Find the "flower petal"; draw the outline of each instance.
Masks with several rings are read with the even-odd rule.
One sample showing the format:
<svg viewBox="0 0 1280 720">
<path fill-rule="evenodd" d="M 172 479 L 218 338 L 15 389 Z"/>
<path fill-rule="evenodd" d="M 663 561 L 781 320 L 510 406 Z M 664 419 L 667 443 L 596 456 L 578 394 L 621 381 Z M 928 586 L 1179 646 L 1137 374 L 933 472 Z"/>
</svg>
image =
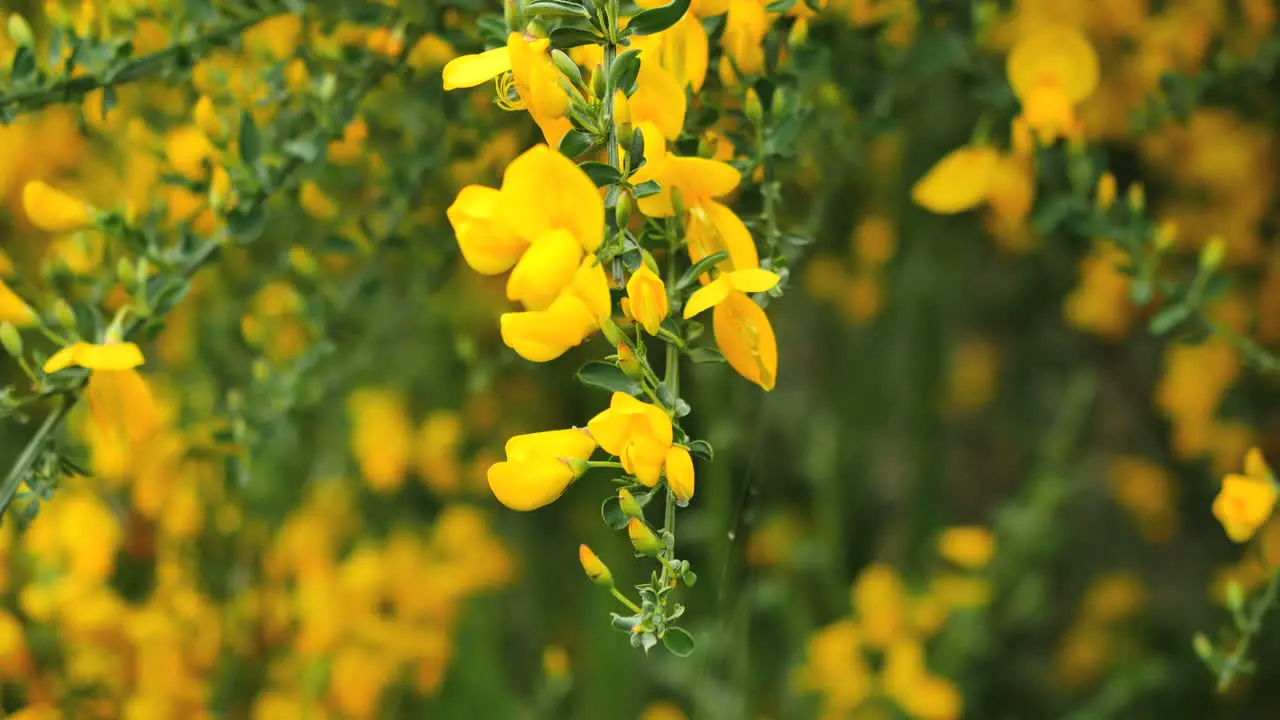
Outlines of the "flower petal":
<svg viewBox="0 0 1280 720">
<path fill-rule="evenodd" d="M 724 301 L 732 289 L 727 276 L 722 276 L 693 293 L 684 308 L 683 317 L 688 319 Z"/>
<path fill-rule="evenodd" d="M 461 56 L 448 62 L 442 72 L 444 90 L 450 90 L 458 88 L 474 87 L 486 82 L 511 69 L 511 60 L 506 46 L 477 54 Z"/>
<path fill-rule="evenodd" d="M 780 276 L 770 271 L 757 268 L 746 268 L 730 272 L 727 277 L 730 284 L 736 290 L 746 293 L 766 292 L 776 286 L 780 280 Z"/>
</svg>

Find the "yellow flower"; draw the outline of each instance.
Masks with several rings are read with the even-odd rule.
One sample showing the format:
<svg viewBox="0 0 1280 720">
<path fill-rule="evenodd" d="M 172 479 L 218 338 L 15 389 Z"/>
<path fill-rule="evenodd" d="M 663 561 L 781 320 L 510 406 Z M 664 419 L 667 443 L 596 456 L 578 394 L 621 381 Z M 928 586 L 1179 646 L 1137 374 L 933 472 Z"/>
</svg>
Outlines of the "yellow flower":
<svg viewBox="0 0 1280 720">
<path fill-rule="evenodd" d="M 776 383 L 778 358 L 776 337 L 766 314 L 762 308 L 742 292 L 734 290 L 722 301 L 715 305 L 713 312 L 713 333 L 719 348 L 732 368 L 742 376 L 767 391 L 772 390 Z"/>
<path fill-rule="evenodd" d="M 35 226 L 47 232 L 64 233 L 93 227 L 96 211 L 91 205 L 53 188 L 44 182 L 36 180 L 28 183 L 24 186 L 22 199 L 24 211 Z"/>
<path fill-rule="evenodd" d="M 457 414 L 451 411 L 437 411 L 430 414 L 421 424 L 416 437 L 416 466 L 419 474 L 426 485 L 438 493 L 456 490 L 460 479 L 457 452 L 463 437 L 463 426 Z"/>
<path fill-rule="evenodd" d="M 147 383 L 135 369 L 144 363 L 143 355 L 135 344 L 126 342 L 120 343 L 94 344 L 79 342 L 59 351 L 46 361 L 43 370 L 47 375 L 75 365 L 91 370 L 86 391 L 94 430 L 122 451 L 124 457 L 129 457 L 139 452 L 156 434 L 159 428 L 159 417 L 155 400 Z"/>
<path fill-rule="evenodd" d="M 579 544 L 579 558 L 584 571 L 593 582 L 604 587 L 613 587 L 613 578 L 608 568 L 586 544 Z"/>
<path fill-rule="evenodd" d="M 938 540 L 938 552 L 944 559 L 966 569 L 977 570 L 985 568 L 995 551 L 995 539 L 991 531 L 984 527 L 976 526 L 958 526 L 945 529 Z"/>
<path fill-rule="evenodd" d="M 665 285 L 660 277 L 646 265 L 641 265 L 639 269 L 633 273 L 626 286 L 630 313 L 645 329 L 650 335 L 657 335 L 661 324 L 668 314 L 668 299 Z"/>
<path fill-rule="evenodd" d="M 1240 543 L 1248 541 L 1266 521 L 1270 517 L 1277 500 L 1277 488 L 1271 472 L 1258 448 L 1252 448 L 1245 457 L 1245 475 L 1231 474 L 1224 477 L 1222 487 L 1213 504 L 1213 512 L 1233 541 Z"/>
<path fill-rule="evenodd" d="M 299 190 L 299 201 L 301 206 L 308 215 L 320 221 L 331 221 L 339 214 L 339 207 L 337 201 L 321 189 L 317 183 L 311 180 L 307 180 L 302 183 Z"/>
<path fill-rule="evenodd" d="M 488 276 L 511 270 L 529 244 L 526 240 L 508 231 L 502 223 L 499 213 L 502 206 L 502 195 L 499 189 L 475 185 L 463 187 L 446 213 L 454 232 L 464 261 L 475 271 Z"/>
<path fill-rule="evenodd" d="M 610 312 L 608 284 L 603 267 L 593 254 L 585 257 L 569 287 L 559 294 L 546 309 L 522 312 L 504 313 L 500 318 L 501 335 L 505 344 L 527 360 L 534 362 L 545 362 L 558 357 L 571 348 L 581 343 L 597 329 Z"/>
<path fill-rule="evenodd" d="M 165 139 L 165 155 L 171 166 L 187 179 L 194 182 L 204 179 L 208 172 L 208 166 L 214 155 L 215 149 L 207 136 L 197 126 L 192 125 L 179 128 L 171 132 Z"/>
<path fill-rule="evenodd" d="M 0 278 L 0 322 L 7 322 L 18 327 L 27 327 L 35 324 L 37 317 L 35 311 L 12 290 L 4 281 Z"/>
<path fill-rule="evenodd" d="M 632 38 L 632 45 L 642 51 L 642 68 L 646 61 L 656 60 L 658 65 L 670 73 L 682 91 L 687 85 L 696 94 L 700 92 L 708 70 L 709 43 L 706 31 L 693 12 L 689 12 L 677 23 L 665 31 L 651 35 Z M 638 4 L 644 7 L 655 7 L 665 3 L 647 0 Z"/>
<path fill-rule="evenodd" d="M 874 647 L 885 647 L 907 628 L 906 592 L 896 571 L 887 565 L 875 564 L 864 569 L 859 575 L 852 589 L 852 605 L 859 620 L 864 634 L 864 642 Z"/>
<path fill-rule="evenodd" d="M 777 285 L 781 277 L 772 272 L 758 268 L 747 268 L 720 274 L 717 278 L 698 290 L 691 296 L 684 309 L 684 318 L 689 319 L 711 307 L 716 306 L 725 301 L 733 292 L 746 293 L 765 292 Z"/>
<path fill-rule="evenodd" d="M 611 399 L 610 408 L 598 414 L 588 422 L 588 429 L 599 445 L 607 452 L 618 457 L 626 470 L 648 487 L 656 486 L 660 478 L 660 473 L 673 442 L 673 431 L 670 417 L 661 408 L 641 401 L 625 393 L 615 392 Z"/>
<path fill-rule="evenodd" d="M 1074 107 L 1093 93 L 1099 82 L 1099 59 L 1091 44 L 1077 29 L 1067 26 L 1051 25 L 1023 38 L 1011 50 L 1007 59 L 1007 75 L 1014 93 L 1022 105 L 1022 115 L 1028 127 L 1039 134 L 1042 141 L 1047 143 L 1064 134 L 1073 134 L 1077 129 Z"/>
<path fill-rule="evenodd" d="M 379 492 L 392 492 L 400 488 L 406 475 L 412 444 L 412 429 L 399 394 L 385 389 L 364 388 L 354 391 L 347 402 L 352 419 L 351 450 L 360 468 L 361 475 L 372 489 Z"/>
<path fill-rule="evenodd" d="M 691 455 L 684 446 L 674 445 L 667 452 L 664 463 L 664 467 L 668 484 L 678 500 L 687 501 L 693 497 L 695 485 L 695 476 Z"/>
<path fill-rule="evenodd" d="M 996 169 L 999 154 L 993 148 L 985 146 L 965 146 L 952 151 L 941 159 L 912 187 L 911 194 L 913 202 L 935 213 L 944 214 L 955 214 L 974 208 L 985 199 Z"/>
<path fill-rule="evenodd" d="M 580 429 L 567 429 L 521 435 L 510 438 L 505 446 L 506 460 L 492 465 L 487 472 L 489 485 L 495 496 L 502 504 L 514 510 L 529 511 L 542 507 L 556 500 L 579 475 L 584 468 L 579 464 L 570 461 L 585 461 L 594 451 L 596 444 L 591 435 Z"/>
<path fill-rule="evenodd" d="M 737 169 L 727 163 L 703 158 L 667 155 L 660 168 L 654 169 L 654 175 L 660 185 L 660 192 L 638 200 L 637 205 L 641 212 L 650 217 L 669 217 L 675 214 L 672 198 L 672 191 L 678 191 L 682 203 L 687 209 L 702 206 L 713 199 L 727 195 L 737 188 L 741 181 L 741 176 Z"/>
<path fill-rule="evenodd" d="M 499 105 L 508 110 L 526 109 L 541 129 L 548 144 L 555 146 L 571 126 L 565 115 L 569 105 L 569 99 L 564 88 L 565 81 L 548 54 L 549 40 L 544 38 L 527 39 L 519 33 L 509 33 L 506 46 L 478 54 L 461 56 L 450 60 L 443 69 L 443 85 L 445 90 L 476 86 L 491 79 L 497 79 Z"/>
</svg>

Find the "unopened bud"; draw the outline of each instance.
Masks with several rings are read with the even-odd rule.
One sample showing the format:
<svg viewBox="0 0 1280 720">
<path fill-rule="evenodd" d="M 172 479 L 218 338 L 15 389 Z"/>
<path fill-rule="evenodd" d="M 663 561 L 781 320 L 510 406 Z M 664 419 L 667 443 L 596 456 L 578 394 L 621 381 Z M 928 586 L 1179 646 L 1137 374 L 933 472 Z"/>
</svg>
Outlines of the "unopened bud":
<svg viewBox="0 0 1280 720">
<path fill-rule="evenodd" d="M 643 522 L 637 518 L 633 517 L 628 522 L 628 534 L 633 546 L 637 552 L 643 555 L 653 557 L 658 555 L 663 548 L 662 542 L 652 530 Z"/>
<path fill-rule="evenodd" d="M 620 230 L 627 228 L 629 226 L 631 218 L 631 204 L 630 195 L 626 193 L 621 193 L 618 198 L 614 209 L 615 217 L 615 225 Z"/>
<path fill-rule="evenodd" d="M 1178 233 L 1178 227 L 1176 221 L 1168 220 L 1159 225 L 1155 231 L 1153 242 L 1157 250 L 1162 253 L 1166 252 L 1172 248 L 1176 242 Z"/>
<path fill-rule="evenodd" d="M 602 65 L 596 65 L 592 72 L 590 80 L 592 95 L 596 98 L 601 98 L 605 97 L 607 81 Z"/>
<path fill-rule="evenodd" d="M 619 504 L 624 514 L 631 518 L 635 518 L 643 520 L 643 512 L 641 507 L 631 492 L 625 488 L 620 488 L 618 494 Z"/>
<path fill-rule="evenodd" d="M 566 53 L 558 49 L 554 49 L 550 51 L 550 56 L 556 68 L 578 88 L 585 88 L 585 84 L 579 67 Z"/>
<path fill-rule="evenodd" d="M 505 26 L 509 32 L 518 32 L 521 28 L 521 14 L 518 0 L 506 0 L 503 4 L 503 13 Z"/>
<path fill-rule="evenodd" d="M 754 88 L 747 88 L 744 106 L 744 112 L 748 119 L 755 125 L 760 125 L 763 120 L 763 109 L 761 101 L 757 93 Z"/>
<path fill-rule="evenodd" d="M 586 544 L 579 544 L 579 560 L 587 576 L 597 585 L 607 588 L 614 588 L 614 582 L 610 570 Z"/>
<path fill-rule="evenodd" d="M 1095 199 L 1096 206 L 1100 209 L 1105 211 L 1113 205 L 1116 199 L 1118 191 L 1116 177 L 1109 171 L 1103 173 L 1099 179 L 1096 190 Z"/>
<path fill-rule="evenodd" d="M 205 135 L 214 140 L 220 139 L 225 133 L 225 128 L 218 115 L 212 99 L 206 95 L 202 95 L 196 104 L 193 113 L 195 124 Z"/>
<path fill-rule="evenodd" d="M 1205 271 L 1212 271 L 1216 269 L 1221 265 L 1226 253 L 1226 246 L 1225 239 L 1219 235 L 1211 238 L 1203 249 L 1200 255 L 1200 266 Z"/>
<path fill-rule="evenodd" d="M 1192 645 L 1195 653 L 1204 663 L 1211 663 L 1216 653 L 1215 649 L 1209 638 L 1202 633 L 1197 633 L 1193 638 Z"/>
<path fill-rule="evenodd" d="M 77 326 L 77 322 L 75 314 L 72 308 L 65 300 L 60 299 L 54 304 L 53 311 L 53 316 L 61 328 L 70 330 L 74 330 Z"/>
<path fill-rule="evenodd" d="M 133 265 L 128 259 L 121 257 L 117 263 L 117 276 L 120 283 L 126 290 L 131 291 L 136 287 L 138 278 Z"/>
<path fill-rule="evenodd" d="M 1135 213 L 1142 213 L 1145 209 L 1145 190 L 1142 184 L 1135 183 L 1130 185 L 1127 191 L 1127 202 L 1130 209 Z"/>
<path fill-rule="evenodd" d="M 16 327 L 12 323 L 4 322 L 0 324 L 0 343 L 8 354 L 16 358 L 22 357 L 23 351 L 23 344 L 21 336 Z"/>
<path fill-rule="evenodd" d="M 643 264 L 656 275 L 660 275 L 661 271 L 655 259 L 649 251 L 642 248 L 641 251 L 641 256 Z"/>
<path fill-rule="evenodd" d="M 13 13 L 8 19 L 7 29 L 10 39 L 17 45 L 21 47 L 29 47 L 34 45 L 34 39 L 31 28 L 23 16 L 17 13 Z"/>
<path fill-rule="evenodd" d="M 1231 580 L 1226 587 L 1225 596 L 1227 607 L 1234 613 L 1239 612 L 1243 609 L 1244 603 L 1244 590 L 1238 581 Z"/>
<path fill-rule="evenodd" d="M 626 375 L 635 380 L 640 380 L 643 376 L 642 368 L 633 351 L 625 344 L 619 344 L 617 347 L 619 366 Z"/>
<path fill-rule="evenodd" d="M 211 208 L 218 213 L 223 213 L 230 208 L 233 202 L 233 190 L 230 175 L 224 166 L 215 167 L 210 180 L 209 193 L 209 200 Z"/>
</svg>

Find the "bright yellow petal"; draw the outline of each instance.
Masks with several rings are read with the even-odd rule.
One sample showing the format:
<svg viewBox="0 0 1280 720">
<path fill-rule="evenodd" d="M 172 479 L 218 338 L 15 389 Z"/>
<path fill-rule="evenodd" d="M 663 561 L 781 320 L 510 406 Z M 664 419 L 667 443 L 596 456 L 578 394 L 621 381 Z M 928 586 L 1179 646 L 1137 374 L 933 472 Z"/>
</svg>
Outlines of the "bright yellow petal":
<svg viewBox="0 0 1280 720">
<path fill-rule="evenodd" d="M 998 153 L 992 148 L 984 146 L 969 146 L 956 149 L 937 162 L 912 188 L 912 201 L 936 214 L 953 214 L 972 209 L 984 200 L 999 159 Z"/>
<path fill-rule="evenodd" d="M 730 272 L 727 277 L 733 289 L 746 293 L 755 293 L 768 291 L 777 285 L 781 278 L 776 273 L 758 268 L 746 268 Z"/>
<path fill-rule="evenodd" d="M 501 200 L 501 194 L 497 189 L 476 185 L 471 185 L 463 188 L 447 211 L 447 216 L 453 228 L 464 261 L 473 269 L 481 274 L 490 275 L 501 273 L 511 268 L 529 245 L 526 241 L 508 232 L 497 220 L 496 214 Z"/>
<path fill-rule="evenodd" d="M 546 362 L 558 357 L 571 348 L 581 343 L 596 327 L 596 321 L 582 300 L 569 293 L 563 293 L 545 310 L 502 314 L 500 318 L 501 335 L 505 344 L 527 360 L 534 362 Z"/>
<path fill-rule="evenodd" d="M 1072 104 L 1076 104 L 1088 97 L 1096 89 L 1099 79 L 1099 60 L 1094 48 L 1080 31 L 1069 26 L 1053 25 L 1026 36 L 1010 51 L 1007 60 L 1007 73 L 1011 87 L 1018 98 L 1025 99 L 1036 86 L 1046 83 L 1061 86 Z"/>
<path fill-rule="evenodd" d="M 581 300 L 593 317 L 596 325 L 611 314 L 611 303 L 608 282 L 603 265 L 595 255 L 586 255 L 572 282 L 569 292 Z"/>
<path fill-rule="evenodd" d="M 720 277 L 696 291 L 689 299 L 684 308 L 683 317 L 688 319 L 724 301 L 729 295 L 732 289 L 728 277 Z"/>
<path fill-rule="evenodd" d="M 514 436 L 508 440 L 505 446 L 505 453 L 508 460 L 517 462 L 539 458 L 570 458 L 587 459 L 594 451 L 596 444 L 591 435 L 583 429 L 574 428 L 539 432 Z"/>
<path fill-rule="evenodd" d="M 1264 456 L 1258 448 L 1254 447 L 1249 450 L 1246 454 L 1244 467 L 1247 476 L 1261 480 L 1271 480 L 1272 476 L 1271 470 L 1265 460 Z"/>
<path fill-rule="evenodd" d="M 154 437 L 159 429 L 159 416 L 154 398 L 147 383 L 137 371 L 132 369 L 115 370 L 97 370 L 90 375 L 87 391 L 92 420 L 101 429 L 119 432 L 131 442 L 133 449 Z"/>
<path fill-rule="evenodd" d="M 740 375 L 769 391 L 775 387 L 778 361 L 776 339 L 772 327 L 764 310 L 744 294 L 734 291 L 724 301 L 716 305 L 713 314 L 713 331 L 718 346 L 728 362 Z"/>
<path fill-rule="evenodd" d="M 77 354 L 86 343 L 76 343 L 72 345 L 62 348 L 46 361 L 42 369 L 44 373 L 51 374 L 71 366 L 78 364 L 76 360 Z"/>
<path fill-rule="evenodd" d="M 538 238 L 524 253 L 509 276 L 507 287 L 507 299 L 522 302 L 528 310 L 541 310 L 549 306 L 571 282 L 580 267 L 583 253 L 582 247 L 568 230 L 558 229 L 549 231 Z"/>
<path fill-rule="evenodd" d="M 653 122 L 668 140 L 674 141 L 679 138 L 683 128 L 687 105 L 685 89 L 670 72 L 647 55 L 642 60 L 637 78 L 637 89 L 630 99 L 631 114 L 634 123 Z"/>
<path fill-rule="evenodd" d="M 574 479 L 574 474 L 567 464 L 557 459 L 539 459 L 522 462 L 498 462 L 489 468 L 487 476 L 490 487 L 496 498 L 508 508 L 519 511 L 529 511 L 545 506 L 560 497 Z"/>
<path fill-rule="evenodd" d="M 443 86 L 445 90 L 478 86 L 511 69 L 511 60 L 506 46 L 477 54 L 461 56 L 448 62 L 443 69 Z"/>
<path fill-rule="evenodd" d="M 98 345 L 94 344 L 78 344 L 74 357 L 75 364 L 93 370 L 114 371 L 130 369 L 144 364 L 145 360 L 138 346 L 129 342 Z"/>
<path fill-rule="evenodd" d="M 678 499 L 686 501 L 693 497 L 695 486 L 695 475 L 691 457 L 687 449 L 678 445 L 673 445 L 667 452 L 664 463 L 664 467 L 669 485 Z"/>
<path fill-rule="evenodd" d="M 572 160 L 544 145 L 537 145 L 511 162 L 504 173 L 500 214 L 509 231 L 532 242 L 549 230 L 559 228 L 570 230 L 587 252 L 595 252 L 603 238 L 604 216 L 603 199 L 593 181 Z"/>
<path fill-rule="evenodd" d="M 94 210 L 89 204 L 37 180 L 28 183 L 24 186 L 22 196 L 23 208 L 33 225 L 47 232 L 60 233 L 71 232 L 92 227 Z"/>
<path fill-rule="evenodd" d="M 0 322 L 7 322 L 19 327 L 27 327 L 35 323 L 37 316 L 33 309 L 14 292 L 4 281 L 0 278 Z"/>
</svg>

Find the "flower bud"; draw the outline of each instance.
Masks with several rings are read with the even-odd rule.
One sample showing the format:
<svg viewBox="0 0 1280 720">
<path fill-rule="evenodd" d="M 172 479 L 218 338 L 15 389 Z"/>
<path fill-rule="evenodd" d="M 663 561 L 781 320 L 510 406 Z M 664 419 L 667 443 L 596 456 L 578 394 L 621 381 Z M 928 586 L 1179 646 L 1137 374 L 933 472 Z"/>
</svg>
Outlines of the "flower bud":
<svg viewBox="0 0 1280 720">
<path fill-rule="evenodd" d="M 34 45 L 34 39 L 31 28 L 23 16 L 17 13 L 9 15 L 7 27 L 9 37 L 17 46 L 24 47 L 29 47 Z"/>
<path fill-rule="evenodd" d="M 579 544 L 579 560 L 587 576 L 597 585 L 607 588 L 614 588 L 614 582 L 610 570 L 586 544 Z"/>
<path fill-rule="evenodd" d="M 1127 191 L 1127 204 L 1134 213 L 1142 213 L 1145 209 L 1145 189 L 1141 183 L 1135 183 L 1130 185 Z"/>
<path fill-rule="evenodd" d="M 802 46 L 807 43 L 809 25 L 807 19 L 800 18 L 793 26 L 788 35 L 788 46 L 793 49 Z"/>
<path fill-rule="evenodd" d="M 1098 182 L 1095 197 L 1095 203 L 1098 208 L 1105 211 L 1113 205 L 1117 195 L 1117 182 L 1115 176 L 1109 171 L 1103 173 Z"/>
<path fill-rule="evenodd" d="M 682 502 L 686 502 L 693 497 L 695 485 L 695 475 L 691 457 L 687 449 L 679 445 L 673 445 L 667 452 L 664 464 L 668 484 L 676 498 Z"/>
<path fill-rule="evenodd" d="M 621 193 L 618 198 L 614 210 L 616 227 L 620 230 L 627 228 L 630 222 L 631 216 L 631 204 L 630 195 L 626 193 Z"/>
<path fill-rule="evenodd" d="M 640 363 L 632 350 L 625 344 L 619 344 L 617 347 L 619 368 L 629 377 L 635 380 L 640 380 L 643 376 L 643 372 Z"/>
<path fill-rule="evenodd" d="M 71 307 L 65 300 L 58 299 L 53 308 L 53 315 L 60 326 L 65 329 L 72 330 L 76 328 L 77 322 L 74 312 Z"/>
<path fill-rule="evenodd" d="M 754 88 L 747 88 L 744 106 L 744 112 L 747 117 L 754 125 L 762 124 L 764 112 L 760 98 Z"/>
<path fill-rule="evenodd" d="M 607 79 L 602 66 L 596 65 L 591 75 L 591 90 L 594 97 L 601 98 L 605 96 L 607 85 Z"/>
<path fill-rule="evenodd" d="M 1175 221 L 1170 220 L 1162 223 L 1157 227 L 1154 235 L 1153 242 L 1157 251 L 1162 253 L 1172 249 L 1177 239 L 1178 227 Z"/>
<path fill-rule="evenodd" d="M 656 557 L 663 548 L 662 542 L 652 530 L 643 522 L 637 518 L 633 517 L 628 522 L 628 534 L 633 546 L 637 552 L 645 556 Z"/>
<path fill-rule="evenodd" d="M 620 508 L 628 517 L 643 520 L 643 512 L 641 507 L 631 492 L 625 488 L 620 488 L 618 495 Z"/>
<path fill-rule="evenodd" d="M 550 56 L 556 68 L 577 88 L 581 89 L 585 88 L 585 83 L 579 67 L 565 52 L 559 49 L 554 49 L 550 51 Z"/>
<path fill-rule="evenodd" d="M 214 168 L 210 182 L 209 193 L 209 199 L 210 205 L 215 212 L 222 213 L 229 209 L 233 203 L 234 195 L 230 175 L 224 166 Z"/>
<path fill-rule="evenodd" d="M 118 262 L 116 270 L 118 279 L 121 284 L 126 290 L 131 291 L 136 287 L 138 278 L 133 265 L 127 258 L 121 257 Z"/>
<path fill-rule="evenodd" d="M 218 115 L 212 99 L 203 94 L 196 104 L 193 112 L 194 120 L 198 128 L 210 138 L 216 140 L 222 137 L 225 133 L 226 129 Z"/>
<path fill-rule="evenodd" d="M 1227 584 L 1225 592 L 1227 606 L 1233 613 L 1242 611 L 1245 601 L 1243 588 L 1238 581 L 1232 580 Z"/>
<path fill-rule="evenodd" d="M 1220 266 L 1225 256 L 1226 250 L 1226 246 L 1225 239 L 1219 235 L 1215 235 L 1210 239 L 1201 252 L 1199 261 L 1201 269 L 1206 272 L 1211 272 Z"/>
<path fill-rule="evenodd" d="M 1202 633 L 1197 633 L 1193 638 L 1192 646 L 1195 653 L 1203 662 L 1208 663 L 1212 662 L 1216 654 L 1215 648 L 1210 640 Z"/>
<path fill-rule="evenodd" d="M 0 324 L 0 344 L 9 354 L 15 358 L 22 357 L 23 351 L 23 343 L 20 335 L 16 327 L 12 323 L 4 322 Z"/>
</svg>

